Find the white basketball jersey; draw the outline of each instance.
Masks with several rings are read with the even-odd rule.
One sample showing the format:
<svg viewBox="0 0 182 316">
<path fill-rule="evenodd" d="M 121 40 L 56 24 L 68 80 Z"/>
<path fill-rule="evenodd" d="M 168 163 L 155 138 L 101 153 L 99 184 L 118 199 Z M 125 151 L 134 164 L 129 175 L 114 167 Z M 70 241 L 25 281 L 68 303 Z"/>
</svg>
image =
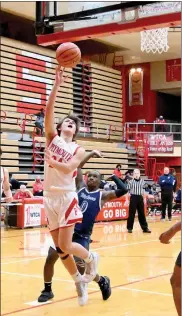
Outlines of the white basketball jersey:
<svg viewBox="0 0 182 316">
<path fill-rule="evenodd" d="M 47 191 L 58 191 L 56 190 L 65 191 L 76 191 L 75 178 L 77 174 L 77 169 L 73 172 L 66 174 L 53 168 L 50 166 L 45 162 L 44 169 L 44 190 Z M 80 146 L 74 142 L 66 143 L 63 138 L 57 135 L 53 138 L 53 139 L 48 147 L 52 154 L 54 159 L 60 162 L 66 163 L 75 155 L 77 150 Z"/>
<path fill-rule="evenodd" d="M 1 197 L 2 195 L 3 186 L 4 178 L 4 169 L 5 168 L 1 167 Z"/>
</svg>

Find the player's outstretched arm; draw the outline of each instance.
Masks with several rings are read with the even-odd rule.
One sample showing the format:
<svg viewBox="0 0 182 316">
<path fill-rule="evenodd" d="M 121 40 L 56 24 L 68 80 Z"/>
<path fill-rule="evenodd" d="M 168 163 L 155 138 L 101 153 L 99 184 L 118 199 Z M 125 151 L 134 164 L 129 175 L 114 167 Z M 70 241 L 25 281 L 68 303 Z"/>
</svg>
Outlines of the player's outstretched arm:
<svg viewBox="0 0 182 316">
<path fill-rule="evenodd" d="M 101 152 L 97 150 L 94 150 L 89 153 L 86 153 L 85 156 L 81 162 L 79 166 L 79 168 L 82 168 L 87 161 L 92 158 L 100 158 L 102 157 L 102 153 Z"/>
<path fill-rule="evenodd" d="M 57 170 L 62 172 L 66 174 L 73 172 L 77 169 L 84 157 L 85 152 L 84 148 L 79 148 L 76 153 L 67 163 L 61 162 L 59 162 L 53 159 L 51 152 L 46 147 L 44 157 L 45 160 L 49 165 Z"/>
<path fill-rule="evenodd" d="M 181 230 L 181 222 L 178 222 L 169 229 L 160 235 L 159 239 L 161 243 L 168 244 L 170 243 L 170 239 L 174 237 L 175 234 Z"/>
<path fill-rule="evenodd" d="M 90 158 L 97 157 L 102 157 L 102 153 L 96 150 L 91 151 L 90 153 L 86 153 L 78 168 L 77 172 L 77 176 L 75 180 L 76 181 L 76 185 L 77 191 L 78 191 L 85 186 L 85 184 L 83 180 L 83 174 L 81 169 L 84 165 Z"/>
<path fill-rule="evenodd" d="M 55 81 L 52 89 L 47 102 L 45 114 L 45 135 L 48 142 L 52 140 L 53 136 L 55 135 L 54 120 L 54 107 L 56 99 L 56 98 L 60 85 L 62 85 L 67 77 L 65 77 L 63 76 L 64 72 L 64 68 L 63 71 L 60 66 L 57 66 L 56 71 L 55 77 Z"/>
<path fill-rule="evenodd" d="M 9 173 L 7 169 L 4 169 L 4 178 L 3 187 L 4 193 L 6 197 L 5 196 L 5 201 L 8 203 L 13 201 L 12 193 L 10 189 L 9 177 Z"/>
</svg>

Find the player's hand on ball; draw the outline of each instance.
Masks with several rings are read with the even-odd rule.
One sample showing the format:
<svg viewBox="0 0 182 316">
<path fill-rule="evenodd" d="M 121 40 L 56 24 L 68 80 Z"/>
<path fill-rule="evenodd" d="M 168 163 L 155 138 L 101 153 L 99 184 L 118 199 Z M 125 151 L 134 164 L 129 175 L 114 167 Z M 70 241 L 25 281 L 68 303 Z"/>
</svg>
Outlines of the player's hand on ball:
<svg viewBox="0 0 182 316">
<path fill-rule="evenodd" d="M 170 242 L 170 237 L 168 233 L 169 232 L 165 232 L 161 234 L 159 238 L 160 242 L 164 244 L 169 244 Z"/>
<path fill-rule="evenodd" d="M 93 150 L 92 153 L 93 153 L 93 157 L 98 158 L 102 158 L 103 156 L 102 152 L 101 152 L 97 150 Z"/>
<path fill-rule="evenodd" d="M 64 68 L 62 69 L 60 65 L 56 67 L 55 83 L 57 87 L 58 86 L 59 86 L 65 82 L 65 81 L 68 77 L 69 76 L 64 76 Z"/>
</svg>

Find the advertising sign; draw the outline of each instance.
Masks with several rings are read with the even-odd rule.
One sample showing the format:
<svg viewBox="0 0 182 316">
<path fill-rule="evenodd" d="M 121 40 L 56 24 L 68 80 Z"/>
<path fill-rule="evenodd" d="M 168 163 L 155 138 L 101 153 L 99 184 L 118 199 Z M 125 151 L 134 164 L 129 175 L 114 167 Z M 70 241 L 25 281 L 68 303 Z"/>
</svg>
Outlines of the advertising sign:
<svg viewBox="0 0 182 316">
<path fill-rule="evenodd" d="M 174 149 L 173 136 L 173 134 L 149 134 L 148 137 L 149 149 L 149 153 L 173 153 Z"/>
</svg>

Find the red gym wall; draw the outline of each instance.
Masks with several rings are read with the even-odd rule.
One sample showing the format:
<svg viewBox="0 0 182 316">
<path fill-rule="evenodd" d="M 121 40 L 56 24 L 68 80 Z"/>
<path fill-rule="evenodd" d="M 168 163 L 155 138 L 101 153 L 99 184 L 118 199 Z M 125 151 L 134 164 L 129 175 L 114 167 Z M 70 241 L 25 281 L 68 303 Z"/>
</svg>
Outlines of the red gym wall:
<svg viewBox="0 0 182 316">
<path fill-rule="evenodd" d="M 123 66 L 123 70 L 125 79 L 123 83 L 123 96 L 125 96 L 125 99 L 123 101 L 123 110 L 125 113 L 125 121 L 128 122 L 136 122 L 140 119 L 145 119 L 147 123 L 153 122 L 156 118 L 156 93 L 155 91 L 151 91 L 150 86 L 150 63 L 139 63 L 141 64 L 136 64 Z M 137 105 L 129 106 L 129 72 L 131 68 L 141 68 L 143 71 L 143 105 Z"/>
<path fill-rule="evenodd" d="M 181 158 L 179 157 L 155 157 L 158 164 L 159 163 L 165 163 L 167 167 L 168 165 L 168 167 L 175 166 L 181 166 Z"/>
</svg>

